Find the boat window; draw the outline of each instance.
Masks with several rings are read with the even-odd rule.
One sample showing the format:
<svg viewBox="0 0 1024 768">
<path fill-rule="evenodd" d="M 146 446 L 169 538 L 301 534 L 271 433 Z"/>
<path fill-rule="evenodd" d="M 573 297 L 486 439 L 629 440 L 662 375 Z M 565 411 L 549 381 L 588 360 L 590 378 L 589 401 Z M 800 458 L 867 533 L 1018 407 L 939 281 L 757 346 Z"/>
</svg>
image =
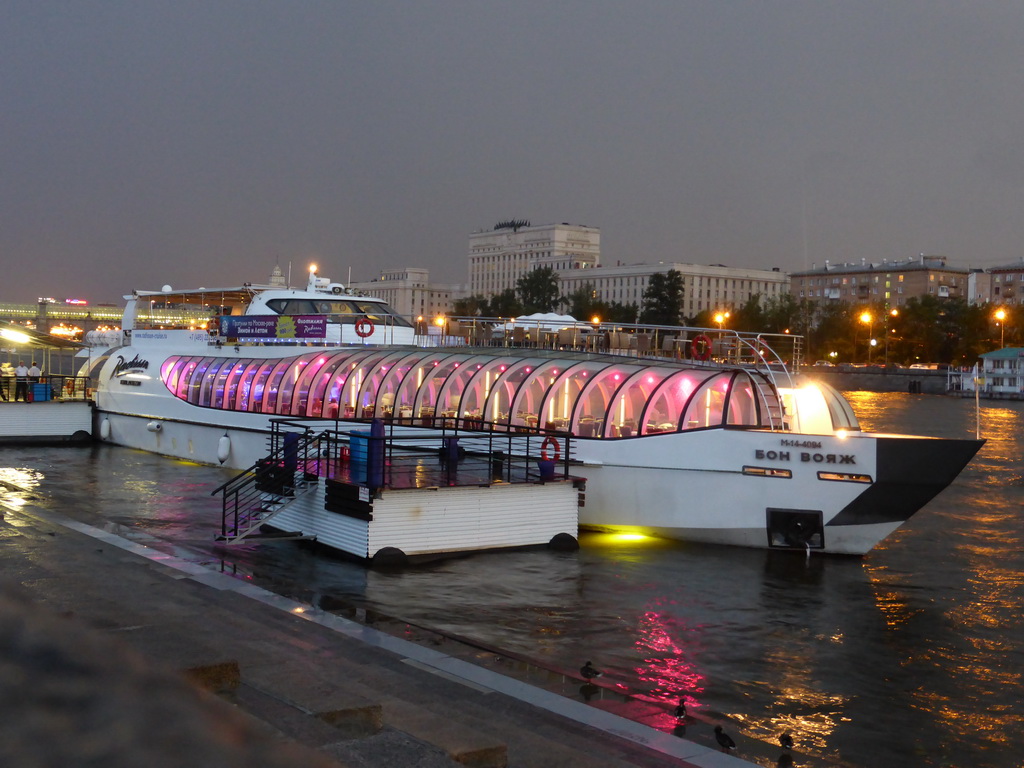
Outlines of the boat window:
<svg viewBox="0 0 1024 768">
<path fill-rule="evenodd" d="M 828 408 L 834 430 L 842 430 L 860 431 L 859 421 L 849 402 L 832 386 L 822 381 L 815 381 L 816 386 L 823 396 Z"/>
<path fill-rule="evenodd" d="M 274 412 L 283 415 L 290 415 L 299 413 L 293 410 L 293 393 L 299 378 L 308 363 L 308 358 L 292 359 L 284 371 L 278 383 L 277 401 Z"/>
<path fill-rule="evenodd" d="M 542 424 L 544 429 L 550 431 L 568 431 L 572 410 L 572 402 L 563 395 L 568 387 L 567 379 L 564 387 L 558 390 L 553 386 L 564 372 L 566 365 L 572 365 L 563 360 L 548 360 L 538 364 L 520 387 L 514 402 L 514 423 L 519 423 L 520 414 L 526 414 L 537 419 L 537 424 Z"/>
<path fill-rule="evenodd" d="M 244 411 L 248 409 L 249 396 L 254 378 L 255 374 L 259 367 L 259 361 L 250 359 L 245 361 L 246 365 L 235 381 L 233 398 L 227 398 L 225 407 L 232 410 L 239 410 Z"/>
<path fill-rule="evenodd" d="M 478 402 L 485 422 L 500 428 L 506 427 L 508 423 L 508 409 L 502 410 L 500 406 L 502 399 L 500 395 L 501 386 L 499 381 L 511 365 L 519 361 L 515 358 L 501 357 L 483 359 L 481 369 L 473 381 L 473 386 L 476 391 L 472 395 L 474 402 Z"/>
<path fill-rule="evenodd" d="M 624 414 L 611 413 L 611 407 L 616 393 L 631 375 L 640 369 L 639 365 L 613 363 L 589 377 L 590 381 L 584 387 L 578 398 L 575 417 L 580 424 L 592 422 L 594 435 L 601 437 L 618 437 L 621 433 L 621 427 L 625 419 Z"/>
<path fill-rule="evenodd" d="M 316 314 L 339 315 L 351 315 L 357 312 L 356 308 L 348 301 L 329 300 L 315 301 Z"/>
<path fill-rule="evenodd" d="M 754 385 L 749 376 L 738 371 L 731 381 L 728 402 L 728 409 L 726 423 L 732 425 L 757 426 L 759 421 L 757 402 Z"/>
<path fill-rule="evenodd" d="M 357 360 L 358 364 L 352 375 L 357 377 L 359 384 L 356 399 L 356 415 L 361 418 L 371 418 L 381 415 L 378 394 L 379 385 L 386 374 L 387 361 L 395 352 L 374 351 L 356 354 L 353 359 Z"/>
<path fill-rule="evenodd" d="M 667 376 L 656 389 L 647 407 L 644 434 L 678 431 L 683 410 L 702 380 L 707 377 L 693 371 L 680 371 Z"/>
<path fill-rule="evenodd" d="M 384 408 L 390 407 L 394 418 L 411 420 L 413 416 L 413 408 L 415 397 L 415 389 L 403 386 L 406 379 L 414 369 L 418 370 L 417 365 L 425 356 L 421 350 L 411 353 L 400 353 L 401 357 L 394 357 L 378 389 L 380 402 Z"/>
<path fill-rule="evenodd" d="M 310 415 L 311 410 L 317 406 L 309 399 L 310 386 L 329 359 L 329 355 L 322 353 L 317 354 L 304 356 L 297 362 L 295 382 L 291 398 L 292 402 L 291 413 L 297 415 Z M 323 403 L 319 402 L 319 410 L 323 410 Z"/>
<path fill-rule="evenodd" d="M 264 390 L 262 409 L 262 413 L 275 413 L 279 400 L 279 394 L 278 390 L 281 382 L 286 372 L 290 367 L 291 360 L 285 359 L 276 362 L 268 377 Z"/>
<path fill-rule="evenodd" d="M 728 374 L 719 374 L 704 383 L 691 400 L 684 413 L 682 429 L 704 428 L 722 425 L 723 411 L 727 393 L 729 389 L 729 379 Z"/>
<path fill-rule="evenodd" d="M 269 308 L 275 312 L 282 315 L 311 315 L 318 314 L 313 302 L 307 299 L 273 299 L 266 302 Z"/>
<path fill-rule="evenodd" d="M 647 433 L 647 431 L 671 431 L 663 428 L 664 421 L 649 421 L 645 414 L 648 398 L 664 377 L 664 372 L 654 368 L 645 368 L 633 374 L 618 390 L 612 407 L 613 423 L 618 428 L 618 437 L 629 437 Z M 666 414 L 653 414 L 649 418 L 666 419 Z"/>
<path fill-rule="evenodd" d="M 167 359 L 162 366 L 161 373 L 161 378 L 167 388 L 178 397 L 183 399 L 187 394 L 187 384 L 188 378 L 195 366 L 195 360 L 191 358 L 179 357 L 174 356 Z"/>
<path fill-rule="evenodd" d="M 223 367 L 219 374 L 215 388 L 214 399 L 210 404 L 214 407 L 233 409 L 233 400 L 238 384 L 239 376 L 246 367 L 244 360 L 238 359 Z"/>
<path fill-rule="evenodd" d="M 358 312 L 375 323 L 381 323 L 394 326 L 413 327 L 412 323 L 394 311 L 391 307 L 386 304 L 361 300 L 355 300 L 354 303 Z"/>
<path fill-rule="evenodd" d="M 210 393 L 206 399 L 206 404 L 212 407 L 223 407 L 224 403 L 224 398 L 228 377 L 234 370 L 234 361 L 225 361 L 220 367 L 215 377 L 210 380 L 212 384 Z"/>
<path fill-rule="evenodd" d="M 453 418 L 457 417 L 457 410 L 461 393 L 448 395 L 444 403 L 438 401 L 444 384 L 452 373 L 456 372 L 461 365 L 469 359 L 469 355 L 455 355 L 444 361 L 434 360 L 433 369 L 427 372 L 416 403 L 417 415 L 422 418 L 437 417 Z"/>
<path fill-rule="evenodd" d="M 213 360 L 213 358 L 200 358 L 190 372 L 185 383 L 186 389 L 185 397 L 188 401 L 198 405 L 200 404 L 199 395 L 203 377 L 207 368 Z"/>
<path fill-rule="evenodd" d="M 439 363 L 448 354 L 435 352 L 424 355 L 418 362 L 412 364 L 409 371 L 405 373 L 402 380 L 395 393 L 395 401 L 411 411 L 410 416 L 414 419 L 422 419 L 423 426 L 429 426 L 433 417 L 433 406 L 430 407 L 429 412 L 421 414 L 417 409 L 417 401 L 422 384 Z"/>
<path fill-rule="evenodd" d="M 496 408 L 501 415 L 502 424 L 507 419 L 509 424 L 513 427 L 529 427 L 534 428 L 538 426 L 538 412 L 527 410 L 517 404 L 514 411 L 512 405 L 518 401 L 518 393 L 524 384 L 530 377 L 537 366 L 542 365 L 543 360 L 533 358 L 519 361 L 509 366 L 503 372 L 499 366 L 500 377 L 492 390 L 492 396 L 494 403 L 491 408 L 492 413 Z"/>
<path fill-rule="evenodd" d="M 588 436 L 595 436 L 596 426 L 590 418 L 581 424 L 578 405 L 580 394 L 594 375 L 608 366 L 606 361 L 593 361 L 572 363 L 565 361 L 548 391 L 546 404 L 543 406 L 546 413 L 546 420 L 556 422 L 557 428 Z"/>
<path fill-rule="evenodd" d="M 480 426 L 483 419 L 483 410 L 484 404 L 479 386 L 472 385 L 482 370 L 484 362 L 491 358 L 469 358 L 458 366 L 447 379 L 439 395 L 437 407 L 446 413 L 454 411 L 456 416 L 470 420 L 472 426 Z"/>
<path fill-rule="evenodd" d="M 251 412 L 261 412 L 263 407 L 264 389 L 269 376 L 275 365 L 275 361 L 265 361 L 258 368 L 253 377 L 253 383 L 250 393 L 250 399 L 248 405 L 247 410 Z"/>
<path fill-rule="evenodd" d="M 220 370 L 228 361 L 221 359 L 212 359 L 208 364 L 201 380 L 196 383 L 200 384 L 196 402 L 200 405 L 207 406 L 211 405 L 214 389 L 214 385 L 217 375 Z"/>
<path fill-rule="evenodd" d="M 321 365 L 309 390 L 309 401 L 313 404 L 308 415 L 317 416 L 325 415 L 332 418 L 339 415 L 342 396 L 341 390 L 345 380 L 345 364 L 351 357 L 351 352 L 341 352 L 326 356 L 325 363 Z"/>
</svg>

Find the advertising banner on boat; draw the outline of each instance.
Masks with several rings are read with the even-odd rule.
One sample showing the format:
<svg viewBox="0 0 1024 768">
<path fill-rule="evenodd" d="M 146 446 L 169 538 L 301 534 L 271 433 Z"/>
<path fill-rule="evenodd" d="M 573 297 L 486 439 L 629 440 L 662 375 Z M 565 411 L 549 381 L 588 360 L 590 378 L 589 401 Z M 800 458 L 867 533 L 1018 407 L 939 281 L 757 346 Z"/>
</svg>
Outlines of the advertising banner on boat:
<svg viewBox="0 0 1024 768">
<path fill-rule="evenodd" d="M 298 316 L 253 315 L 249 316 L 220 316 L 220 334 L 229 338 L 273 338 L 320 339 L 325 338 L 327 320 L 326 316 Z"/>
</svg>

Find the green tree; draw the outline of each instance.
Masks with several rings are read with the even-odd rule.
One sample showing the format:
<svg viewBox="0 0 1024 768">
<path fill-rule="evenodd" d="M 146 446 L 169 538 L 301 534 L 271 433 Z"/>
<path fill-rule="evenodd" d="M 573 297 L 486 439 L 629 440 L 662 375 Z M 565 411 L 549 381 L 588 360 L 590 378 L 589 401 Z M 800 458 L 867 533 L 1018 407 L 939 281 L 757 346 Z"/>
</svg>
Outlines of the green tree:
<svg viewBox="0 0 1024 768">
<path fill-rule="evenodd" d="M 650 276 L 647 287 L 644 292 L 640 319 L 640 323 L 659 325 L 679 326 L 682 314 L 684 287 L 682 274 L 676 270 L 670 270 L 663 273 L 655 273 Z"/>
<path fill-rule="evenodd" d="M 596 296 L 596 292 L 592 284 L 587 283 L 564 297 L 568 313 L 579 321 L 588 321 L 595 316 L 602 319 L 608 318 L 610 305 Z"/>
<path fill-rule="evenodd" d="M 734 330 L 746 332 L 765 332 L 768 328 L 766 309 L 761 306 L 761 294 L 754 294 L 738 309 L 732 312 L 729 320 L 728 327 Z"/>
<path fill-rule="evenodd" d="M 608 305 L 606 314 L 602 316 L 602 320 L 615 324 L 631 324 L 636 322 L 638 316 L 639 308 L 635 303 L 623 304 L 619 302 L 613 302 Z"/>
<path fill-rule="evenodd" d="M 457 316 L 466 317 L 488 315 L 490 300 L 485 296 L 481 294 L 476 294 L 468 297 L 457 299 L 453 302 L 453 314 Z"/>
<path fill-rule="evenodd" d="M 558 276 L 552 267 L 538 267 L 521 276 L 516 282 L 516 292 L 525 314 L 532 314 L 538 312 L 551 312 L 560 304 L 561 300 Z"/>
<path fill-rule="evenodd" d="M 514 290 L 510 288 L 507 288 L 500 293 L 491 296 L 484 314 L 490 317 L 503 317 L 508 318 L 517 316 L 523 313 L 523 308 Z"/>
</svg>

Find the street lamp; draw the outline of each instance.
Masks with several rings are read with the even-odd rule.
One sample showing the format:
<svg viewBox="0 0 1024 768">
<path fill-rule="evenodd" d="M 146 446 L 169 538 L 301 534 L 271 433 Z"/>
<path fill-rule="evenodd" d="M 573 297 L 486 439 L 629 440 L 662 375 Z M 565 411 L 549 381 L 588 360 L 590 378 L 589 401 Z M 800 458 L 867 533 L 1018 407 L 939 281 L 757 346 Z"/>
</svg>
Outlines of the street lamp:
<svg viewBox="0 0 1024 768">
<path fill-rule="evenodd" d="M 729 312 L 719 312 L 714 315 L 714 320 L 719 326 L 720 331 L 722 330 L 725 322 L 730 316 Z"/>
<path fill-rule="evenodd" d="M 873 315 L 869 312 L 865 312 L 860 315 L 860 321 L 868 325 L 869 326 L 868 349 L 868 362 L 870 365 L 871 359 L 872 347 L 871 340 L 872 342 L 873 324 Z"/>
<path fill-rule="evenodd" d="M 898 309 L 894 308 L 888 313 L 886 319 L 884 350 L 885 360 L 885 365 L 888 366 L 888 348 L 890 331 L 888 325 L 889 321 L 888 317 L 892 317 L 894 320 L 899 314 Z M 894 328 L 892 332 L 896 332 Z"/>
<path fill-rule="evenodd" d="M 1000 349 L 1004 348 L 1004 323 L 1006 316 L 1006 312 L 1004 308 L 999 308 L 994 315 L 1000 327 Z"/>
</svg>

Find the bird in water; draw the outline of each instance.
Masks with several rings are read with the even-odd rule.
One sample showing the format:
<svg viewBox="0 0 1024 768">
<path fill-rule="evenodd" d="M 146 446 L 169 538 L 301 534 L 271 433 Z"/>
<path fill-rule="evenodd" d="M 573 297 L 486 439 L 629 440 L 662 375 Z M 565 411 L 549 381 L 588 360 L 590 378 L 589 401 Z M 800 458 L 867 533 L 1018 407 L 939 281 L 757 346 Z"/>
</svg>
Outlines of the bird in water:
<svg viewBox="0 0 1024 768">
<path fill-rule="evenodd" d="M 716 741 L 724 751 L 728 751 L 736 747 L 734 740 L 727 734 L 723 730 L 722 726 L 716 725 L 714 729 Z"/>
<path fill-rule="evenodd" d="M 581 676 L 587 680 L 589 680 L 598 677 L 602 674 L 589 660 L 581 667 L 580 672 Z"/>
<path fill-rule="evenodd" d="M 784 732 L 779 738 L 779 742 L 782 747 L 787 750 L 791 750 L 794 745 L 794 740 L 789 732 Z"/>
<path fill-rule="evenodd" d="M 681 720 L 685 718 L 687 714 L 687 710 L 685 700 L 685 698 L 681 698 L 679 702 L 674 711 L 674 714 L 676 718 Z"/>
</svg>

